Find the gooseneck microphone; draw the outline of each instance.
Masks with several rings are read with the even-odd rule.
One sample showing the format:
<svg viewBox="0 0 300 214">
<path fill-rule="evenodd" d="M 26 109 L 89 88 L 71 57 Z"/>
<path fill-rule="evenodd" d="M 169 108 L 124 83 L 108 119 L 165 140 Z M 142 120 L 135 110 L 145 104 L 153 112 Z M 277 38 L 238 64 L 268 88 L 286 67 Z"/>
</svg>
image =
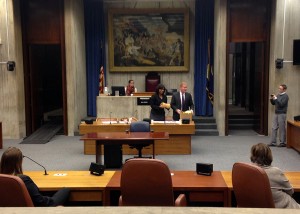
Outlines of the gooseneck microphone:
<svg viewBox="0 0 300 214">
<path fill-rule="evenodd" d="M 111 123 L 111 116 L 112 112 L 110 112 L 110 125 Z"/>
<path fill-rule="evenodd" d="M 24 155 L 23 154 L 23 158 L 26 158 L 37 164 L 43 168 L 44 170 L 44 175 L 48 175 L 46 168 L 37 162 L 30 158 Z"/>
</svg>

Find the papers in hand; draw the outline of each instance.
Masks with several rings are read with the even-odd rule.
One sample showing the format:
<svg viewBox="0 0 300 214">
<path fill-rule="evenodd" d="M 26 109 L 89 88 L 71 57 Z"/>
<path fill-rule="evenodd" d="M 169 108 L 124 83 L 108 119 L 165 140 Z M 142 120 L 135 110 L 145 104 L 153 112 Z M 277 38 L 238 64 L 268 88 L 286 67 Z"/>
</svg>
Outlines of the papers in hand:
<svg viewBox="0 0 300 214">
<path fill-rule="evenodd" d="M 169 109 L 170 108 L 170 104 L 162 102 L 160 105 L 161 107 Z"/>
</svg>

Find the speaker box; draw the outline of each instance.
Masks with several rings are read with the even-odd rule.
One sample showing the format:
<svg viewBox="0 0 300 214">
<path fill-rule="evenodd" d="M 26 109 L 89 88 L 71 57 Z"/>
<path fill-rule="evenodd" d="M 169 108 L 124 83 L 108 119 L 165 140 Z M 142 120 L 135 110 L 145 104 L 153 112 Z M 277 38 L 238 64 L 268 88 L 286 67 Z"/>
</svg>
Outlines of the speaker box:
<svg viewBox="0 0 300 214">
<path fill-rule="evenodd" d="M 185 118 L 183 119 L 182 120 L 182 124 L 189 124 L 190 123 L 190 119 Z"/>
<path fill-rule="evenodd" d="M 279 69 L 283 68 L 283 62 L 284 60 L 279 58 L 275 60 L 275 64 L 277 69 Z"/>
<path fill-rule="evenodd" d="M 15 67 L 15 62 L 13 61 L 8 61 L 7 64 L 7 70 L 10 71 L 14 71 Z"/>
<path fill-rule="evenodd" d="M 148 122 L 150 125 L 151 123 L 151 119 L 149 118 L 144 118 L 143 121 Z"/>
<path fill-rule="evenodd" d="M 92 123 L 96 120 L 94 119 L 86 119 L 84 120 L 86 124 L 94 124 Z"/>
<path fill-rule="evenodd" d="M 207 163 L 196 163 L 196 170 L 197 174 L 202 175 L 210 176 L 212 174 L 213 170 L 213 164 Z"/>
<path fill-rule="evenodd" d="M 103 174 L 105 169 L 105 166 L 98 163 L 92 162 L 91 162 L 89 170 L 91 174 L 99 176 Z"/>
<path fill-rule="evenodd" d="M 296 116 L 294 116 L 294 121 L 300 121 L 300 115 Z"/>
</svg>

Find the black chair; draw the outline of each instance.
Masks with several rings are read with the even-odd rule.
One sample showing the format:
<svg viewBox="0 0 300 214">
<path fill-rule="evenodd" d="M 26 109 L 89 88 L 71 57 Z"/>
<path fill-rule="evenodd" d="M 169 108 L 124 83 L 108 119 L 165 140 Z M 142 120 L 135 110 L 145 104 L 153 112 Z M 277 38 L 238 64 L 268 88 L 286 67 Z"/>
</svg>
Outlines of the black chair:
<svg viewBox="0 0 300 214">
<path fill-rule="evenodd" d="M 132 122 L 130 125 L 130 132 L 150 132 L 150 126 L 149 122 L 143 121 L 138 121 L 136 122 Z M 134 144 L 129 147 L 132 149 L 137 149 L 138 151 L 138 158 L 142 158 L 142 149 L 145 147 L 149 146 L 149 144 Z"/>
<path fill-rule="evenodd" d="M 168 91 L 167 89 L 167 94 L 165 95 L 173 95 L 173 93 L 177 92 L 177 89 L 169 89 Z"/>
<path fill-rule="evenodd" d="M 157 74 L 159 73 L 154 72 L 150 72 L 146 75 L 145 82 L 145 88 L 146 92 L 155 92 L 157 85 L 160 84 L 160 75 Z"/>
</svg>

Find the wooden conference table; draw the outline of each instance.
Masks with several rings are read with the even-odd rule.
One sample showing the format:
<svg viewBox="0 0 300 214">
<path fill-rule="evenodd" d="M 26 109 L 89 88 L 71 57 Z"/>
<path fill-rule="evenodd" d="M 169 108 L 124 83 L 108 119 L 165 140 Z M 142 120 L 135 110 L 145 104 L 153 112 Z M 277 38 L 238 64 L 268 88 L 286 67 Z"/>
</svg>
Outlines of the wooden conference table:
<svg viewBox="0 0 300 214">
<path fill-rule="evenodd" d="M 110 171 L 106 170 L 103 175 L 99 176 L 91 175 L 89 171 L 49 171 L 45 176 L 43 171 L 25 171 L 24 174 L 30 176 L 42 192 L 56 191 L 64 187 L 67 187 L 71 189 L 70 201 L 76 202 L 80 201 L 93 202 L 103 202 L 103 205 L 107 206 L 114 205 L 117 201 L 120 194 L 120 181 L 121 171 Z M 198 175 L 195 171 L 172 171 L 171 169 L 174 193 L 176 194 L 185 193 L 189 203 L 198 202 L 222 202 L 224 207 L 231 206 L 233 190 L 231 176 L 231 171 L 214 171 L 211 176 Z M 300 172 L 285 172 L 286 177 L 288 178 L 296 193 L 300 193 Z"/>
<path fill-rule="evenodd" d="M 214 171 L 211 176 L 198 175 L 195 171 L 171 171 L 172 175 L 172 180 L 174 193 L 176 194 L 185 193 L 189 202 L 221 202 L 224 206 L 228 207 L 228 189 L 220 171 Z M 121 171 L 116 171 L 107 185 L 105 189 L 105 196 L 103 205 L 108 206 L 117 205 L 120 192 L 120 183 Z"/>
<path fill-rule="evenodd" d="M 155 123 L 150 125 L 151 130 L 155 132 L 169 132 L 169 139 L 165 140 L 155 140 L 155 153 L 161 155 L 171 155 L 175 154 L 180 155 L 191 154 L 191 137 L 195 132 L 195 125 L 193 121 L 189 124 L 179 124 L 172 121 L 167 121 L 164 123 Z M 130 126 L 129 124 L 121 123 L 122 122 L 116 123 L 116 122 L 111 124 L 107 123 L 99 123 L 95 122 L 94 124 L 89 124 L 81 123 L 79 126 L 79 133 L 82 135 L 89 133 L 102 132 L 126 132 L 126 130 L 129 130 Z M 95 140 L 84 140 L 84 154 L 88 154 L 88 155 L 96 153 L 95 144 Z M 133 155 L 137 154 L 136 150 L 130 149 L 127 145 L 123 145 L 123 154 L 128 154 Z M 151 149 L 144 149 L 142 154 L 151 154 Z M 101 117 L 99 120 L 101 121 Z"/>
<path fill-rule="evenodd" d="M 36 184 L 39 188 L 39 190 L 43 192 L 47 192 L 56 191 L 64 187 L 67 187 L 71 189 L 71 193 L 69 199 L 70 201 L 91 202 L 99 202 L 103 201 L 103 193 L 106 186 L 115 172 L 113 171 L 105 171 L 103 175 L 99 176 L 91 175 L 89 171 L 49 171 L 48 174 L 50 175 L 44 175 L 44 171 L 25 171 L 24 174 L 30 176 L 31 178 Z"/>
<path fill-rule="evenodd" d="M 96 162 L 102 164 L 102 160 L 101 156 L 102 152 L 102 146 L 100 145 L 111 145 L 109 146 L 117 145 L 121 145 L 126 144 L 130 145 L 145 144 L 149 144 L 153 145 L 152 147 L 153 151 L 152 154 L 154 159 L 155 157 L 155 148 L 154 144 L 155 140 L 165 140 L 169 139 L 169 135 L 168 132 L 100 132 L 96 133 L 88 133 L 82 136 L 80 140 L 95 140 L 96 142 Z"/>
</svg>

